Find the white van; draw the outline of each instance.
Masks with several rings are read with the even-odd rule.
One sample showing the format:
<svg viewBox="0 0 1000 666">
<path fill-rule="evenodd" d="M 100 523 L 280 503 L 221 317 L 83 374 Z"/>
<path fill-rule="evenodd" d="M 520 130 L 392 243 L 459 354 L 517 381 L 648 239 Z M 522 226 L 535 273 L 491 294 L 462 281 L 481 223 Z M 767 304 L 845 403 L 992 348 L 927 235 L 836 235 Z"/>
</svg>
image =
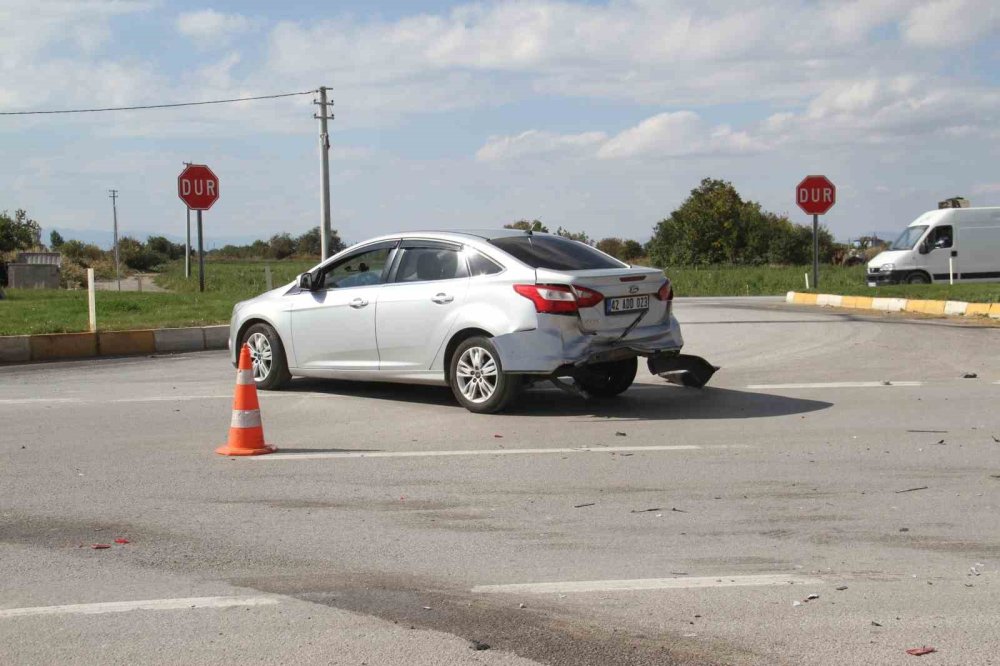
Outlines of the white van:
<svg viewBox="0 0 1000 666">
<path fill-rule="evenodd" d="M 902 283 L 915 283 L 948 282 L 951 276 L 955 282 L 981 282 L 1000 281 L 1000 207 L 978 208 L 945 208 L 926 212 L 913 221 L 887 250 L 879 254 L 867 264 L 867 286 Z"/>
</svg>

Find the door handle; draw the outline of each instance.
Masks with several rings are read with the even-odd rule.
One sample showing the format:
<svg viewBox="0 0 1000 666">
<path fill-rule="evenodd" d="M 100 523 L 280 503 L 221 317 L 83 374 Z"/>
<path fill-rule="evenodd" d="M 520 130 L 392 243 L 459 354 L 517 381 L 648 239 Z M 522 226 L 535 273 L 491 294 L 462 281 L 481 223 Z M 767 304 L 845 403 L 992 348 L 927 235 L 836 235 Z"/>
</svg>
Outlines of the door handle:
<svg viewBox="0 0 1000 666">
<path fill-rule="evenodd" d="M 361 298 L 356 298 L 349 303 L 352 308 L 359 309 L 364 307 L 368 305 L 368 301 Z"/>
<path fill-rule="evenodd" d="M 445 304 L 454 301 L 454 296 L 449 295 L 444 293 L 439 293 L 432 298 L 432 301 L 438 304 Z"/>
</svg>

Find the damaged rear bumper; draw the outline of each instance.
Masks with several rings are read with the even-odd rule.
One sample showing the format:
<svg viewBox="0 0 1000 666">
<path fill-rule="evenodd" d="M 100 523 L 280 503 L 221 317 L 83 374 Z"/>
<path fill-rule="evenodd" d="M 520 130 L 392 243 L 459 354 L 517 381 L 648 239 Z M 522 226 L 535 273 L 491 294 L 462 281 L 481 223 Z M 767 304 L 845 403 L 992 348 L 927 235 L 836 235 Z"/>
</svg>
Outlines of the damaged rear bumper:
<svg viewBox="0 0 1000 666">
<path fill-rule="evenodd" d="M 669 382 L 689 387 L 700 388 L 707 384 L 719 367 L 711 364 L 702 357 L 677 353 L 675 354 L 660 354 L 652 356 L 648 359 L 647 364 L 651 373 L 661 376 Z"/>
<path fill-rule="evenodd" d="M 582 333 L 574 318 L 540 315 L 539 328 L 528 331 L 521 331 L 494 337 L 493 342 L 500 356 L 501 364 L 505 372 L 525 374 L 550 375 L 566 368 L 643 356 L 649 357 L 661 354 L 677 354 L 684 345 L 679 323 L 671 314 L 669 321 L 635 329 L 623 338 L 612 335 Z"/>
</svg>

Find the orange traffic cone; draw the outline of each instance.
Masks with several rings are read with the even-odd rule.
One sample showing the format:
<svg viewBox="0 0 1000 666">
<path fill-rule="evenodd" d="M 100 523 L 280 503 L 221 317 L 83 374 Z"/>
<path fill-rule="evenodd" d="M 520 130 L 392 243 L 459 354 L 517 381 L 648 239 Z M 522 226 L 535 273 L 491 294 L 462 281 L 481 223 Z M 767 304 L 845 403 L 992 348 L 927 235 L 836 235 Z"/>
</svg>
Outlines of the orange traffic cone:
<svg viewBox="0 0 1000 666">
<path fill-rule="evenodd" d="M 216 449 L 217 454 L 229 456 L 247 456 L 274 453 L 278 448 L 265 445 L 256 386 L 254 381 L 249 346 L 244 344 L 240 353 L 234 398 L 231 424 L 227 444 Z"/>
</svg>

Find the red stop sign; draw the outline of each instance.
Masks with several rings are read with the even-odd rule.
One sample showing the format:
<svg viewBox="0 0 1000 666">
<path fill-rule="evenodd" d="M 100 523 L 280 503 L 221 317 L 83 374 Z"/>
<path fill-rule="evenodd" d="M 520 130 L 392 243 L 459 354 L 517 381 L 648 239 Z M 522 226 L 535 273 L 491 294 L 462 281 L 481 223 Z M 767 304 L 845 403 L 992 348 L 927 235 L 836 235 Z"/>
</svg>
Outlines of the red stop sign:
<svg viewBox="0 0 1000 666">
<path fill-rule="evenodd" d="M 191 164 L 186 167 L 178 177 L 178 196 L 191 210 L 208 210 L 219 198 L 219 179 L 208 166 L 204 165 Z"/>
<path fill-rule="evenodd" d="M 809 175 L 796 187 L 796 201 L 800 208 L 808 214 L 819 215 L 824 214 L 835 205 L 836 197 L 836 189 L 833 183 L 826 177 L 822 175 Z"/>
</svg>

